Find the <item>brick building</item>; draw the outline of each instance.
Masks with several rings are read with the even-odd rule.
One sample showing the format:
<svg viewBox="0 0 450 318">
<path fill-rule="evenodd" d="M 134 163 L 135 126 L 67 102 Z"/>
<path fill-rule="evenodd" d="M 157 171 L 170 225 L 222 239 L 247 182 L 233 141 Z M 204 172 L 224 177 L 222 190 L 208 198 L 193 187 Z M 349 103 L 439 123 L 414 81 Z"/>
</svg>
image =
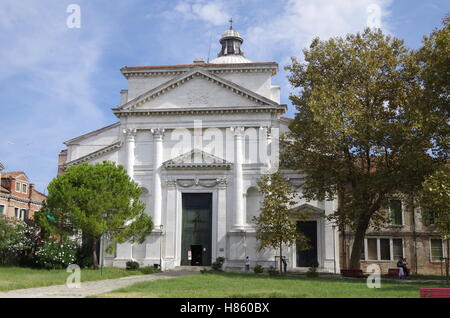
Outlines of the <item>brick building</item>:
<svg viewBox="0 0 450 318">
<path fill-rule="evenodd" d="M 45 195 L 37 191 L 24 172 L 1 172 L 4 168 L 0 163 L 0 215 L 5 215 L 9 217 L 14 217 L 22 219 L 33 218 L 34 213 L 41 209 L 43 201 L 46 199 Z"/>
<path fill-rule="evenodd" d="M 417 204 L 413 204 L 414 198 L 407 195 L 398 195 L 391 198 L 388 207 L 383 211 L 389 214 L 391 222 L 380 229 L 369 228 L 365 236 L 364 243 L 364 247 L 361 257 L 361 267 L 364 271 L 369 264 L 379 264 L 382 274 L 386 274 L 389 268 L 396 268 L 396 263 L 399 257 L 405 257 L 412 273 L 416 274 L 429 275 L 429 274 L 440 275 L 445 272 L 446 242 L 440 238 L 434 229 L 433 220 L 424 220 Z M 353 233 L 340 231 L 340 258 L 341 268 L 347 268 L 349 263 L 352 244 L 353 244 Z"/>
</svg>

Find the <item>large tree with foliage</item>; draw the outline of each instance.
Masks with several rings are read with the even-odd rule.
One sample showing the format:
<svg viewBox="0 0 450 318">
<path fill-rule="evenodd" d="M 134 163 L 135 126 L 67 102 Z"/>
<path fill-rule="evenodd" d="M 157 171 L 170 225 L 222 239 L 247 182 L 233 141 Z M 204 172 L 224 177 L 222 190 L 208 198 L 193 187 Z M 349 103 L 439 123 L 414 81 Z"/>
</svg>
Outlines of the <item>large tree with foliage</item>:
<svg viewBox="0 0 450 318">
<path fill-rule="evenodd" d="M 291 100 L 298 110 L 295 119 L 291 124 L 283 158 L 286 164 L 305 173 L 304 196 L 309 199 L 321 200 L 339 195 L 340 201 L 339 208 L 332 216 L 341 228 L 348 225 L 354 233 L 354 237 L 350 259 L 350 268 L 359 268 L 365 234 L 369 226 L 380 227 L 388 221 L 388 216 L 381 211 L 390 195 L 396 192 L 416 190 L 431 169 L 432 159 L 427 151 L 432 147 L 428 132 L 423 129 L 422 114 L 414 107 L 420 93 L 420 84 L 417 78 L 419 70 L 414 56 L 401 40 L 383 34 L 381 30 L 366 29 L 363 33 L 353 34 L 324 41 L 314 39 L 309 49 L 304 50 L 305 62 L 301 63 L 294 59 L 287 69 L 290 73 L 289 79 L 293 87 L 298 89 L 298 94 L 291 96 Z"/>
<path fill-rule="evenodd" d="M 420 198 L 422 218 L 433 224 L 435 229 L 446 242 L 447 255 L 446 262 L 446 270 L 447 284 L 449 281 L 449 266 L 450 244 L 450 166 L 446 166 L 436 171 L 425 180 L 423 184 L 423 189 Z"/>
<path fill-rule="evenodd" d="M 136 183 L 131 180 L 123 166 L 118 166 L 113 163 L 107 161 L 93 165 L 86 163 L 68 168 L 64 175 L 59 175 L 48 185 L 48 195 L 45 206 L 48 214 L 52 220 L 46 223 L 48 229 L 53 233 L 61 234 L 61 224 L 67 229 L 77 229 L 81 231 L 92 239 L 92 254 L 94 267 L 98 268 L 97 243 L 103 236 L 110 242 L 110 246 L 127 241 L 142 243 L 153 228 L 151 217 L 144 212 L 145 206 L 140 200 L 141 190 Z M 67 219 L 61 221 L 62 217 Z"/>
<path fill-rule="evenodd" d="M 280 172 L 274 174 L 262 176 L 258 181 L 258 186 L 263 198 L 262 206 L 259 215 L 252 218 L 256 226 L 256 237 L 259 242 L 259 250 L 271 248 L 279 251 L 279 262 L 280 274 L 282 271 L 283 245 L 291 246 L 295 244 L 302 249 L 307 248 L 307 239 L 302 233 L 297 230 L 297 225 L 296 221 L 293 217 L 292 208 L 296 203 L 295 198 L 297 194 L 294 187 L 286 180 Z"/>
</svg>

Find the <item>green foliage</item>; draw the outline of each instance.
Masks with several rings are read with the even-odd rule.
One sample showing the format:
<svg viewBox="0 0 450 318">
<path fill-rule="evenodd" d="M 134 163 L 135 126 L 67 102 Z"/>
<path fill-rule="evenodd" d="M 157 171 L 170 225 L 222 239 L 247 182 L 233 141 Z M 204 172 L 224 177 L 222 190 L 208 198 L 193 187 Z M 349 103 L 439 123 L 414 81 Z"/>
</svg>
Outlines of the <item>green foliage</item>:
<svg viewBox="0 0 450 318">
<path fill-rule="evenodd" d="M 77 245 L 74 243 L 69 241 L 62 243 L 50 239 L 45 241 L 42 247 L 35 253 L 36 263 L 38 266 L 47 269 L 64 269 L 69 265 L 75 263 L 77 251 Z"/>
<path fill-rule="evenodd" d="M 263 273 L 264 271 L 264 267 L 262 265 L 258 264 L 254 267 L 254 273 Z"/>
<path fill-rule="evenodd" d="M 126 269 L 129 270 L 138 270 L 140 266 L 138 262 L 134 261 L 127 261 L 126 264 Z"/>
<path fill-rule="evenodd" d="M 24 221 L 13 218 L 9 218 L 3 215 L 0 215 L 0 265 L 15 264 L 19 264 L 21 258 L 27 251 L 31 250 L 35 243 L 32 228 L 27 225 Z"/>
<path fill-rule="evenodd" d="M 424 181 L 420 199 L 421 207 L 421 213 L 423 218 L 433 220 L 434 229 L 440 234 L 443 239 L 450 239 L 450 166 L 445 166 L 436 171 Z"/>
<path fill-rule="evenodd" d="M 77 230 L 81 230 L 84 235 L 91 237 L 93 241 L 92 246 L 96 246 L 96 242 L 103 236 L 112 246 L 126 241 L 142 243 L 151 232 L 153 228 L 151 217 L 144 212 L 145 206 L 140 200 L 141 190 L 137 184 L 130 179 L 123 166 L 117 166 L 113 163 L 107 161 L 93 165 L 86 163 L 68 168 L 64 175 L 59 175 L 49 185 L 48 189 L 49 193 L 45 206 L 45 215 L 40 216 L 40 221 L 48 232 L 56 234 L 63 239 L 71 235 Z M 98 259 L 95 248 L 92 249 L 94 266 L 98 266 Z"/>
<path fill-rule="evenodd" d="M 314 40 L 309 49 L 304 50 L 305 63 L 300 63 L 295 58 L 287 69 L 290 73 L 289 79 L 293 87 L 299 89 L 298 95 L 292 95 L 291 100 L 298 110 L 295 119 L 290 125 L 290 132 L 284 142 L 282 160 L 285 164 L 305 174 L 303 198 L 319 200 L 340 196 L 340 206 L 331 219 L 341 227 L 348 226 L 356 233 L 349 266 L 358 268 L 364 235 L 370 225 L 377 229 L 387 223 L 389 217 L 380 211 L 387 203 L 387 198 L 394 193 L 417 191 L 426 176 L 434 168 L 434 161 L 428 151 L 434 147 L 431 125 L 425 123 L 435 109 L 418 107 L 423 98 L 419 77 L 420 69 L 415 56 L 400 40 L 383 34 L 381 30 L 374 31 L 367 29 L 362 33 L 353 34 L 324 41 Z"/>
<path fill-rule="evenodd" d="M 158 268 L 157 268 L 150 266 L 146 266 L 139 269 L 139 271 L 143 274 L 145 275 L 157 273 L 161 272 L 162 271 Z"/>
<path fill-rule="evenodd" d="M 269 248 L 278 249 L 280 258 L 280 272 L 282 269 L 281 265 L 282 253 L 282 245 L 292 246 L 295 243 L 300 249 L 308 249 L 307 238 L 297 230 L 297 224 L 292 212 L 292 208 L 296 203 L 295 198 L 297 194 L 294 187 L 285 179 L 281 173 L 278 172 L 274 174 L 261 177 L 258 182 L 258 186 L 263 197 L 263 201 L 260 214 L 253 218 L 256 228 L 256 237 L 259 242 L 258 250 Z"/>
<path fill-rule="evenodd" d="M 280 274 L 280 273 L 274 266 L 270 266 L 270 268 L 268 270 L 269 275 L 273 275 L 272 276 Z"/>
</svg>

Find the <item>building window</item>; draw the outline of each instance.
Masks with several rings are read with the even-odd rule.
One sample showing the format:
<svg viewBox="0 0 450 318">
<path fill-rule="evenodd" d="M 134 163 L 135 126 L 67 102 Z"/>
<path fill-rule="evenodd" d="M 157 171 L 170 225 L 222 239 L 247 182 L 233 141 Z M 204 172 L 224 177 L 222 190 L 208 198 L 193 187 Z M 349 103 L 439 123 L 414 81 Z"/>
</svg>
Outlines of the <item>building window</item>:
<svg viewBox="0 0 450 318">
<path fill-rule="evenodd" d="M 19 208 L 15 208 L 15 216 L 18 220 L 20 217 L 20 212 Z"/>
<path fill-rule="evenodd" d="M 393 225 L 401 225 L 403 224 L 402 215 L 402 204 L 401 200 L 396 199 L 394 200 L 390 200 L 390 207 L 391 221 Z"/>
<path fill-rule="evenodd" d="M 390 261 L 398 259 L 398 257 L 403 257 L 403 239 L 381 238 L 366 238 L 365 241 L 365 248 L 367 248 L 367 252 L 361 256 L 361 260 L 384 261 Z"/>
<path fill-rule="evenodd" d="M 377 254 L 377 239 L 373 238 L 369 238 L 371 239 L 367 239 L 367 256 L 368 260 L 376 260 L 378 259 Z"/>
<path fill-rule="evenodd" d="M 380 260 L 391 260 L 390 249 L 390 239 L 380 239 Z"/>
<path fill-rule="evenodd" d="M 392 240 L 393 244 L 393 259 L 396 260 L 401 257 L 404 257 L 403 252 L 403 240 L 401 239 L 394 239 Z"/>
<path fill-rule="evenodd" d="M 442 261 L 443 255 L 442 240 L 440 239 L 432 239 L 430 240 L 431 248 L 431 261 Z"/>
<path fill-rule="evenodd" d="M 4 205 L 0 205 L 0 215 L 4 214 L 5 212 L 4 213 L 5 207 Z"/>
<path fill-rule="evenodd" d="M 21 183 L 16 181 L 16 192 L 21 192 Z"/>
<path fill-rule="evenodd" d="M 22 184 L 22 192 L 26 194 L 27 194 L 27 184 Z"/>
<path fill-rule="evenodd" d="M 21 209 L 20 214 L 20 218 L 21 220 L 25 220 L 28 219 L 28 210 L 26 209 Z"/>
</svg>

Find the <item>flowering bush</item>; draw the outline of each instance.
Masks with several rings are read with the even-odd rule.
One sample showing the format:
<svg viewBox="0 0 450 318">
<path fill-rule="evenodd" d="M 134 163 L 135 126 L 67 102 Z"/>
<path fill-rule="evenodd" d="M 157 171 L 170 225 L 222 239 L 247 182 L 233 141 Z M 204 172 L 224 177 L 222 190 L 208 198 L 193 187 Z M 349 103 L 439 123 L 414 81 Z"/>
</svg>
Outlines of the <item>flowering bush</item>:
<svg viewBox="0 0 450 318">
<path fill-rule="evenodd" d="M 36 262 L 38 266 L 48 269 L 57 269 L 66 268 L 69 264 L 73 264 L 76 260 L 77 248 L 76 244 L 69 242 L 59 243 L 52 240 L 47 240 L 43 245 L 35 254 Z"/>
<path fill-rule="evenodd" d="M 31 249 L 34 243 L 33 237 L 30 233 L 34 230 L 28 226 L 24 221 L 6 217 L 7 216 L 0 216 L 0 264 L 6 265 L 7 264 L 16 264 L 19 262 L 19 258 L 27 251 Z"/>
</svg>

